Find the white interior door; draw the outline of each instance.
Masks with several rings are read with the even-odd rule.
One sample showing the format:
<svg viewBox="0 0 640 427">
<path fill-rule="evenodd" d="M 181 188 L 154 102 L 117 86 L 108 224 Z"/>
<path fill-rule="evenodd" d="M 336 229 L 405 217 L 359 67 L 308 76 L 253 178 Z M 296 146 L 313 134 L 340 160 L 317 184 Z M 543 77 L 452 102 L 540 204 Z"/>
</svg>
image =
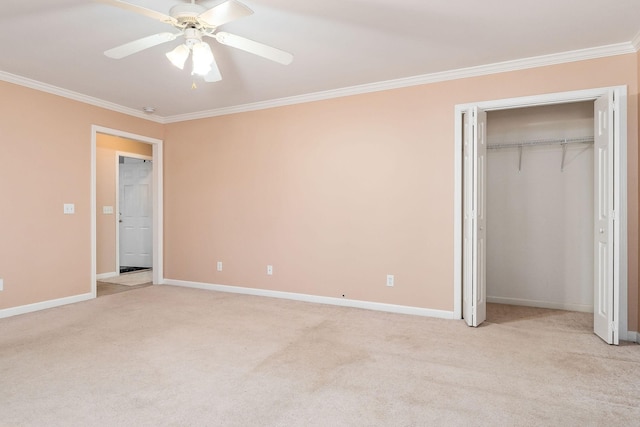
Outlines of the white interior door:
<svg viewBox="0 0 640 427">
<path fill-rule="evenodd" d="M 477 326 L 486 320 L 486 165 L 486 112 L 474 106 L 464 114 L 463 125 L 463 163 L 464 177 L 463 184 L 464 188 L 463 213 L 463 317 L 469 326 Z"/>
<path fill-rule="evenodd" d="M 616 214 L 614 194 L 615 187 L 614 119 L 614 105 L 613 92 L 608 95 L 599 98 L 595 101 L 594 164 L 594 192 L 595 211 L 594 223 L 594 332 L 605 341 L 610 344 L 618 344 L 619 340 L 617 325 L 619 320 L 619 280 L 615 276 L 616 270 L 614 264 L 616 244 L 615 228 Z"/>
<path fill-rule="evenodd" d="M 125 158 L 125 163 L 119 163 L 119 256 L 120 266 L 152 268 L 152 196 L 152 162 L 138 159 Z"/>
</svg>

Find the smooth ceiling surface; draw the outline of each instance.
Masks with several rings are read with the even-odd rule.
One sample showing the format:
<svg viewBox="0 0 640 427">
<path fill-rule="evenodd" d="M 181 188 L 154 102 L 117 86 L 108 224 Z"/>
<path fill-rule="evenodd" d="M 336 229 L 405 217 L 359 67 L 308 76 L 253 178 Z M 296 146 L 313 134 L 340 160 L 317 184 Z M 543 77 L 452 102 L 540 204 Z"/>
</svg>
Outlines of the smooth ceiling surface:
<svg viewBox="0 0 640 427">
<path fill-rule="evenodd" d="M 138 110 L 145 106 L 154 106 L 158 116 L 165 117 L 199 112 L 294 96 L 511 60 L 630 42 L 640 30 L 640 0 L 539 0 L 535 2 L 512 0 L 297 0 L 242 0 L 255 14 L 221 26 L 220 30 L 239 35 L 291 52 L 294 56 L 293 64 L 284 66 L 209 40 L 223 78 L 220 82 L 208 83 L 190 75 L 190 67 L 180 70 L 171 65 L 164 54 L 183 42 L 179 39 L 119 60 L 104 57 L 105 50 L 148 35 L 173 30 L 170 26 L 119 8 L 89 0 L 12 0 L 3 2 L 0 17 L 0 70 L 8 73 Z M 135 4 L 166 13 L 181 0 L 129 0 Z M 220 4 L 219 0 L 199 1 L 207 8 Z"/>
</svg>

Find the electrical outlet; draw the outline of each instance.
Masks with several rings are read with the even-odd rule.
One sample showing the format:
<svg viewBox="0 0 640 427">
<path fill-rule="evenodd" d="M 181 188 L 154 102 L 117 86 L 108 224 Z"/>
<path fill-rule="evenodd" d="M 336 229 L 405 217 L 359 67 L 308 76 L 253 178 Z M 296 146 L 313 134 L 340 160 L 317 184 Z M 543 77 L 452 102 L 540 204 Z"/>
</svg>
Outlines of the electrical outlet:
<svg viewBox="0 0 640 427">
<path fill-rule="evenodd" d="M 0 291 L 4 290 L 3 289 L 3 279 L 0 278 Z"/>
<path fill-rule="evenodd" d="M 75 205 L 73 204 L 65 203 L 63 207 L 64 214 L 74 214 L 75 212 Z"/>
<path fill-rule="evenodd" d="M 386 285 L 389 287 L 393 287 L 394 285 L 394 275 L 387 275 Z"/>
<path fill-rule="evenodd" d="M 267 265 L 267 275 L 273 275 L 273 266 L 271 265 Z"/>
<path fill-rule="evenodd" d="M 222 262 L 220 261 L 217 262 L 217 267 L 216 267 L 218 272 L 222 271 Z"/>
</svg>

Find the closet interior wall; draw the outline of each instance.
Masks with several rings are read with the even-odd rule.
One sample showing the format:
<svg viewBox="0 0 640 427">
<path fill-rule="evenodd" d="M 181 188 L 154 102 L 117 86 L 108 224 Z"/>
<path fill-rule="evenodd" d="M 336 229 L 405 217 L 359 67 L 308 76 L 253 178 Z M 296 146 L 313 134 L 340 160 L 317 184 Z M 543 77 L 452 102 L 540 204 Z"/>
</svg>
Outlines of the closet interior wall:
<svg viewBox="0 0 640 427">
<path fill-rule="evenodd" d="M 493 302 L 583 311 L 593 311 L 593 266 L 594 182 L 593 145 L 589 143 L 567 144 L 563 159 L 563 145 L 525 145 L 522 149 L 511 147 L 489 149 L 487 156 L 487 301 Z M 487 127 L 487 146 L 555 139 L 559 140 L 594 136 L 594 106 L 593 102 L 574 103 L 488 112 Z"/>
</svg>

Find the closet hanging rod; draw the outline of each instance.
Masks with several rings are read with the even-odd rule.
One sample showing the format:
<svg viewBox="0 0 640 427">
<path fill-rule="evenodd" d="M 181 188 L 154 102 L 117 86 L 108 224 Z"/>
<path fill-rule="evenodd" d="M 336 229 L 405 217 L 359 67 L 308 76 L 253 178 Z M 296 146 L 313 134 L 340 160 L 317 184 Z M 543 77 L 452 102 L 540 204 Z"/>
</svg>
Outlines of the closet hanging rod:
<svg viewBox="0 0 640 427">
<path fill-rule="evenodd" d="M 490 144 L 487 145 L 487 149 L 515 148 L 520 147 L 526 146 L 549 145 L 563 145 L 577 143 L 588 143 L 592 144 L 594 141 L 594 136 L 588 136 L 586 137 L 571 138 L 559 139 L 544 139 L 512 142 L 508 143 Z"/>
</svg>

